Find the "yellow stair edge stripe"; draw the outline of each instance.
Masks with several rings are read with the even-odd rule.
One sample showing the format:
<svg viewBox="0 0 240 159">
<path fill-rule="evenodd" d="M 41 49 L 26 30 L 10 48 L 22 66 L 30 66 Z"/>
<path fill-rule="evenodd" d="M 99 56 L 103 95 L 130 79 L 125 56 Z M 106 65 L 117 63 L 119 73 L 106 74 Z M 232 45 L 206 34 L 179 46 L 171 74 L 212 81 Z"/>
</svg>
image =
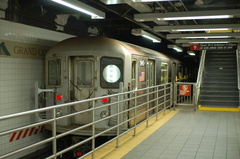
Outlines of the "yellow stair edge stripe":
<svg viewBox="0 0 240 159">
<path fill-rule="evenodd" d="M 198 110 L 203 111 L 219 111 L 234 112 L 240 112 L 240 105 L 238 108 L 234 108 L 222 107 L 206 107 L 199 105 L 198 108 Z"/>
<path fill-rule="evenodd" d="M 152 117 L 149 121 L 149 125 L 146 129 L 146 122 L 144 122 L 138 126 L 137 127 L 136 136 L 133 136 L 133 131 L 135 130 L 130 130 L 130 131 L 119 138 L 119 146 L 120 147 L 116 148 L 116 140 L 114 140 L 106 145 L 99 149 L 94 152 L 94 159 L 119 159 L 121 158 L 129 152 L 135 147 L 148 137 L 154 132 L 158 129 L 170 119 L 180 111 L 178 110 L 173 111 L 169 110 L 164 111 L 167 114 L 163 115 L 163 112 L 159 113 L 158 116 L 158 121 L 156 121 L 156 117 Z M 92 154 L 90 154 L 83 158 L 86 159 L 92 159 Z"/>
</svg>

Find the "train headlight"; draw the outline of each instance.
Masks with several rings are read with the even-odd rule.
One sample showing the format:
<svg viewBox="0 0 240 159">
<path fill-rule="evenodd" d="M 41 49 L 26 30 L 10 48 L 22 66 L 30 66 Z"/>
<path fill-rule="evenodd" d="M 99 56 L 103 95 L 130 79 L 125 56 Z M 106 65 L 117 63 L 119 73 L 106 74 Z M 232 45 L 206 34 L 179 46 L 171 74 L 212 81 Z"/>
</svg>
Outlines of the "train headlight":
<svg viewBox="0 0 240 159">
<path fill-rule="evenodd" d="M 58 108 L 56 111 L 56 116 L 62 116 L 62 109 Z"/>
<path fill-rule="evenodd" d="M 107 111 L 103 111 L 100 113 L 100 117 L 101 119 L 107 117 L 108 115 Z"/>
</svg>

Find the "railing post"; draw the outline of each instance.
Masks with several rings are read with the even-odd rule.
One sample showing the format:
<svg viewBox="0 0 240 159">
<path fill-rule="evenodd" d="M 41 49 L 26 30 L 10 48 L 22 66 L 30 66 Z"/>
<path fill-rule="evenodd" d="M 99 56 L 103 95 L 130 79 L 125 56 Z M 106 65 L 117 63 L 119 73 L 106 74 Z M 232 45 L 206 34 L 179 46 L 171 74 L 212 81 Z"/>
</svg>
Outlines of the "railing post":
<svg viewBox="0 0 240 159">
<path fill-rule="evenodd" d="M 192 97 L 194 101 L 193 100 L 194 106 L 194 111 L 198 110 L 197 109 L 197 94 L 196 96 L 197 92 L 197 85 L 195 82 L 193 85 L 193 97 Z"/>
<path fill-rule="evenodd" d="M 120 98 L 118 94 L 118 99 L 117 112 L 118 113 L 117 120 L 117 125 L 118 125 L 117 129 L 117 133 L 116 144 L 116 148 L 120 147 L 119 146 L 119 140 L 120 128 L 120 124 L 119 126 L 120 122 L 120 113 L 119 115 L 120 111 L 120 106 L 119 101 L 120 103 Z"/>
<path fill-rule="evenodd" d="M 56 109 L 55 107 L 52 111 L 52 115 L 54 120 L 52 126 L 52 135 L 54 138 L 52 142 L 52 150 L 54 157 L 54 159 L 58 158 L 56 157 L 57 151 L 57 144 L 56 133 L 57 135 L 56 130 L 56 123 L 57 125 L 56 118 Z"/>
<path fill-rule="evenodd" d="M 156 115 L 156 122 L 158 120 L 158 116 L 159 112 L 158 114 L 159 110 L 159 86 L 157 86 L 157 93 L 156 91 L 157 95 L 157 105 L 156 103 L 157 107 L 157 109 L 156 112 L 157 110 Z"/>
<path fill-rule="evenodd" d="M 92 105 L 93 109 L 92 114 L 92 119 L 93 123 L 92 128 L 92 137 L 93 135 L 92 144 L 92 151 L 93 149 L 92 155 L 92 159 L 96 158 L 95 157 L 95 100 L 91 101 L 93 102 Z"/>
<path fill-rule="evenodd" d="M 165 116 L 166 104 L 166 84 L 164 84 L 164 114 Z"/>
<path fill-rule="evenodd" d="M 170 97 L 170 106 L 173 106 L 173 90 L 172 83 L 169 83 Z M 170 107 L 170 110 L 174 109 L 172 108 L 174 107 Z"/>
<path fill-rule="evenodd" d="M 134 107 L 134 135 L 132 136 L 136 136 L 136 121 L 137 107 L 136 109 L 137 103 L 137 91 L 135 91 L 134 94 L 135 95 L 135 99 L 133 100 L 135 100 Z"/>
<path fill-rule="evenodd" d="M 149 125 L 149 120 L 148 122 L 149 114 L 149 88 L 148 86 L 147 93 L 147 113 L 146 111 L 147 114 L 146 127 L 150 126 Z"/>
</svg>

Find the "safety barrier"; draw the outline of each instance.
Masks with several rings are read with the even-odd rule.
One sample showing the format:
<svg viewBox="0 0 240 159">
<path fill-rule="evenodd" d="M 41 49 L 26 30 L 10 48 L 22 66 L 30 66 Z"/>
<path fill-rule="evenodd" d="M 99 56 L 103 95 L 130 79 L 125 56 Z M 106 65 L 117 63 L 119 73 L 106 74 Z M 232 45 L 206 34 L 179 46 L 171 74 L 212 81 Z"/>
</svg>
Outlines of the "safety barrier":
<svg viewBox="0 0 240 159">
<path fill-rule="evenodd" d="M 96 137 L 102 136 L 109 133 L 115 133 L 115 137 L 104 144 L 104 145 L 116 139 L 116 147 L 118 147 L 119 137 L 133 129 L 134 135 L 136 135 L 136 129 L 139 124 L 146 122 L 146 128 L 149 124 L 148 119 L 155 117 L 157 121 L 159 113 L 171 108 L 172 108 L 173 104 L 173 87 L 171 83 L 159 85 L 151 87 L 116 94 L 79 101 L 57 105 L 47 107 L 3 116 L 0 117 L 0 122 L 10 120 L 16 120 L 20 117 L 30 116 L 34 118 L 36 115 L 47 112 L 51 112 L 51 117 L 47 119 L 40 121 L 33 122 L 29 124 L 19 127 L 14 127 L 10 129 L 0 131 L 0 137 L 6 136 L 6 135 L 10 136 L 14 134 L 20 137 L 20 133 L 24 135 L 24 137 L 27 136 L 26 130 L 30 131 L 33 128 L 37 128 L 43 125 L 45 126 L 50 125 L 52 135 L 45 139 L 39 142 L 34 143 L 30 145 L 22 147 L 6 154 L 0 156 L 1 159 L 11 157 L 23 152 L 28 152 L 31 150 L 36 150 L 39 146 L 48 145 L 52 145 L 52 150 L 51 154 L 48 158 L 55 159 L 64 154 L 80 146 L 82 146 L 86 143 L 91 143 L 91 150 L 83 155 L 82 157 L 91 154 L 94 159 L 94 151 L 100 148 L 101 146 L 97 147 L 95 141 Z M 59 121 L 86 113 L 86 112 L 90 113 L 92 118 L 87 124 L 83 125 L 79 125 L 64 132 L 58 133 L 59 127 L 58 129 L 57 122 Z M 91 132 L 88 137 L 66 148 L 62 149 L 59 148 L 57 142 L 70 134 L 76 134 L 79 132 L 84 131 L 88 128 L 90 128 Z M 91 107 L 85 110 L 81 111 L 73 111 L 72 113 L 59 115 L 59 109 L 70 108 L 74 105 L 78 104 L 87 103 L 91 103 Z M 117 108 L 115 113 L 110 114 L 106 114 L 99 120 L 95 120 L 95 114 L 98 109 L 104 108 L 108 108 L 109 106 Z M 106 122 L 107 121 L 114 121 L 116 124 L 110 124 L 109 127 L 101 131 L 97 131 L 96 125 L 102 122 Z M 107 98 L 111 98 L 118 99 L 112 103 L 104 104 L 100 106 L 95 106 L 95 103 L 99 102 L 102 98 Z M 126 107 L 130 103 L 134 103 L 134 107 Z M 127 125 L 131 125 L 127 130 L 123 127 Z M 122 118 L 127 115 L 128 113 L 128 118 Z M 140 119 L 144 118 L 144 120 Z"/>
<path fill-rule="evenodd" d="M 197 105 L 196 88 L 196 83 L 180 82 L 176 82 L 174 85 L 174 102 L 175 106 L 189 106 L 193 108 L 195 110 L 197 110 Z"/>
</svg>

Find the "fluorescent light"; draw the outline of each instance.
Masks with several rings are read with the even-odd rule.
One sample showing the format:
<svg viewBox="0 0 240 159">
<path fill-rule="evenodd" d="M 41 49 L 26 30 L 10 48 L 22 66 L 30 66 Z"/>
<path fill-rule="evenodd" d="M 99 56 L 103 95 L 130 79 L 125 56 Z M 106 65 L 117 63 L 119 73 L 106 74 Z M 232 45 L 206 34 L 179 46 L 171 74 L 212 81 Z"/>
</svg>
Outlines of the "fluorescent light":
<svg viewBox="0 0 240 159">
<path fill-rule="evenodd" d="M 193 52 L 189 52 L 187 53 L 191 56 L 195 56 L 195 53 Z"/>
<path fill-rule="evenodd" d="M 216 15 L 212 16 L 195 16 L 181 17 L 175 17 L 161 18 L 156 18 L 159 20 L 164 20 L 168 21 L 175 20 L 192 20 L 196 19 L 194 20 L 199 19 L 219 19 L 230 18 L 234 17 L 231 15 Z"/>
<path fill-rule="evenodd" d="M 214 24 L 210 25 L 209 24 L 205 25 L 178 25 L 162 26 L 154 26 L 153 30 L 156 32 L 163 32 L 180 31 L 186 31 L 184 32 L 191 31 L 220 31 L 235 30 L 239 30 L 240 28 L 240 24 Z"/>
<path fill-rule="evenodd" d="M 179 39 L 175 40 L 175 43 L 240 43 L 240 39 L 239 38 L 233 39 L 222 39 L 218 38 L 220 39 Z"/>
<path fill-rule="evenodd" d="M 153 2 L 166 1 L 179 1 L 177 0 L 131 0 L 134 2 Z"/>
<path fill-rule="evenodd" d="M 162 42 L 158 40 L 151 37 L 147 35 L 142 35 L 142 37 L 146 38 L 153 41 L 155 43 L 159 43 Z"/>
<path fill-rule="evenodd" d="M 194 42 L 188 42 L 191 43 L 231 43 L 227 41 L 223 41 L 213 42 L 196 42 L 192 41 Z"/>
<path fill-rule="evenodd" d="M 134 14 L 134 20 L 139 21 L 153 21 L 157 19 L 160 20 L 185 20 L 204 19 L 217 19 L 228 18 L 239 17 L 240 15 L 240 9 L 233 9 L 229 10 L 221 10 L 203 11 L 191 11 L 177 12 L 155 13 L 144 13 Z"/>
<path fill-rule="evenodd" d="M 172 48 L 178 52 L 182 52 L 182 49 L 180 49 L 176 47 Z"/>
<path fill-rule="evenodd" d="M 213 30 L 217 31 L 218 29 L 218 31 L 231 30 L 230 28 L 214 28 L 210 29 L 206 28 L 203 28 L 199 29 L 181 29 L 171 30 L 173 31 L 177 31 L 181 32 L 182 31 L 187 31 L 185 32 L 190 31 L 215 31 Z"/>
<path fill-rule="evenodd" d="M 94 19 L 104 19 L 105 17 L 105 13 L 92 7 L 85 4 L 76 0 L 77 1 L 71 0 L 50 0 L 52 1 L 68 7 L 81 12 L 91 16 L 93 20 Z"/>
<path fill-rule="evenodd" d="M 152 42 L 156 43 L 160 43 L 161 41 L 161 39 L 156 36 L 153 35 L 141 29 L 132 29 L 132 34 L 136 36 L 141 36 L 150 40 L 152 40 Z"/>
<path fill-rule="evenodd" d="M 213 38 L 230 38 L 230 36 L 201 36 L 197 37 L 184 37 L 182 38 L 191 39 L 200 39 Z"/>
<path fill-rule="evenodd" d="M 168 45 L 168 49 L 169 48 L 176 50 L 178 52 L 182 52 L 183 50 L 183 49 L 175 45 Z"/>
</svg>

